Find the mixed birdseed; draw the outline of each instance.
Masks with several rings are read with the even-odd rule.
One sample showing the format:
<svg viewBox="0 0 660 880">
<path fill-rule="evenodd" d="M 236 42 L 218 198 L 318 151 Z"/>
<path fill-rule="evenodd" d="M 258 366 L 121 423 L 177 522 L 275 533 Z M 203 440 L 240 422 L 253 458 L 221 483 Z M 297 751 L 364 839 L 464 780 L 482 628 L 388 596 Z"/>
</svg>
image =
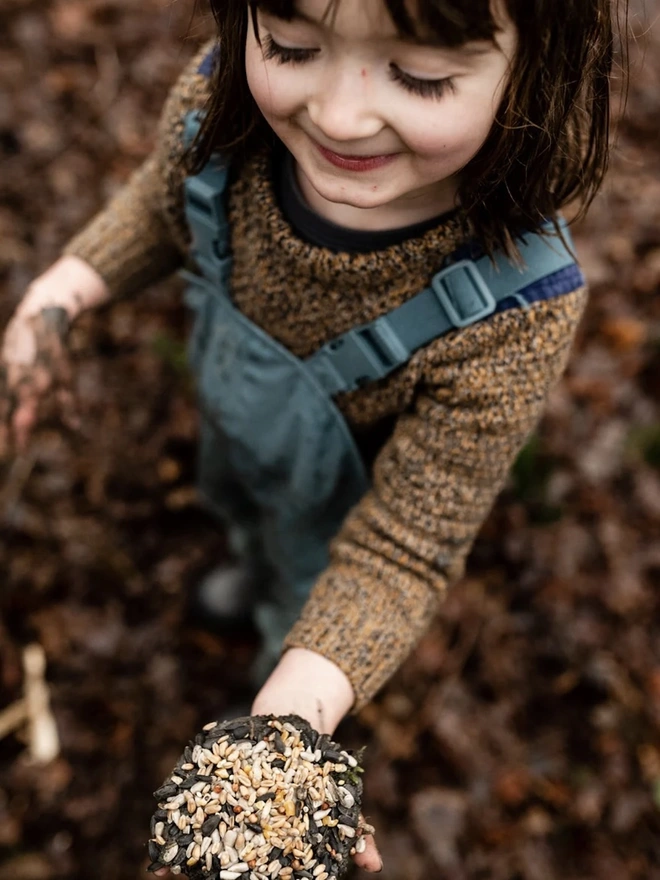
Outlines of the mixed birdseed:
<svg viewBox="0 0 660 880">
<path fill-rule="evenodd" d="M 167 866 L 173 874 L 184 874 L 195 880 L 337 880 L 349 869 L 350 857 L 365 850 L 365 833 L 373 833 L 373 828 L 361 821 L 362 780 L 361 754 L 357 757 L 295 715 L 281 716 L 251 716 L 207 725 L 187 748 L 164 785 L 154 793 L 159 805 L 152 819 L 149 846 L 151 872 Z"/>
</svg>

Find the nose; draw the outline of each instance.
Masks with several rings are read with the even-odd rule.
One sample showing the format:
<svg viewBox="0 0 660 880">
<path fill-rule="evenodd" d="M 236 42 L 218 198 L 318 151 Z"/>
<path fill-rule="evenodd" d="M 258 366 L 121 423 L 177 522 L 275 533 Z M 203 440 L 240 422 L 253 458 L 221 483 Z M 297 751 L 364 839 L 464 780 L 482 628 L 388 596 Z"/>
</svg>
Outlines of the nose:
<svg viewBox="0 0 660 880">
<path fill-rule="evenodd" d="M 360 70 L 343 70 L 337 73 L 336 69 L 321 79 L 308 99 L 307 110 L 312 122 L 325 138 L 335 144 L 371 138 L 378 134 L 384 126 L 384 122 L 374 102 L 368 80 L 360 74 Z"/>
</svg>

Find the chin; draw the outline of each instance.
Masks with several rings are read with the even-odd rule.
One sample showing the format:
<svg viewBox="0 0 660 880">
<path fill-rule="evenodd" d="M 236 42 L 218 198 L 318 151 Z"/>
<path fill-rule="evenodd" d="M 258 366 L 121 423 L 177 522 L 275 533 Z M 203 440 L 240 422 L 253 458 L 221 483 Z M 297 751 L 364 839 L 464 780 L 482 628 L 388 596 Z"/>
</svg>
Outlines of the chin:
<svg viewBox="0 0 660 880">
<path fill-rule="evenodd" d="M 341 204 L 360 209 L 372 209 L 382 207 L 395 199 L 395 195 L 380 190 L 376 192 L 369 190 L 368 186 L 361 187 L 356 191 L 354 184 L 349 181 L 341 185 L 336 184 L 329 186 L 325 186 L 320 182 L 312 180 L 312 185 L 318 194 L 327 201 L 337 204 Z"/>
</svg>

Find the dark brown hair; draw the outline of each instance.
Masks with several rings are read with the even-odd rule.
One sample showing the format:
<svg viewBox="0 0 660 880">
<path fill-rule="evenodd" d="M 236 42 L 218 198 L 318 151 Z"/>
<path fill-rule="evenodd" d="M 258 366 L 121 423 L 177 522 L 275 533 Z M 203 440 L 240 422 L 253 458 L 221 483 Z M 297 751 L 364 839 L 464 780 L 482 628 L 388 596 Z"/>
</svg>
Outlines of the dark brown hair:
<svg viewBox="0 0 660 880">
<path fill-rule="evenodd" d="M 458 198 L 481 245 L 491 254 L 496 247 L 515 254 L 513 239 L 526 231 L 537 231 L 542 223 L 569 202 L 577 201 L 584 212 L 600 187 L 609 160 L 610 82 L 614 54 L 613 21 L 616 0 L 504 0 L 509 16 L 518 30 L 518 47 L 509 82 L 492 129 L 481 150 L 462 171 Z M 193 168 L 199 168 L 214 150 L 233 153 L 240 160 L 268 137 L 270 130 L 251 96 L 245 76 L 245 47 L 249 14 L 261 8 L 285 20 L 295 15 L 296 0 L 209 0 L 218 29 L 219 50 L 207 116 L 194 152 Z M 410 14 L 411 0 L 382 0 L 401 35 L 426 37 L 452 48 L 474 40 L 495 40 L 499 28 L 490 0 L 415 0 L 415 19 Z M 330 10 L 342 0 L 328 0 Z"/>
</svg>

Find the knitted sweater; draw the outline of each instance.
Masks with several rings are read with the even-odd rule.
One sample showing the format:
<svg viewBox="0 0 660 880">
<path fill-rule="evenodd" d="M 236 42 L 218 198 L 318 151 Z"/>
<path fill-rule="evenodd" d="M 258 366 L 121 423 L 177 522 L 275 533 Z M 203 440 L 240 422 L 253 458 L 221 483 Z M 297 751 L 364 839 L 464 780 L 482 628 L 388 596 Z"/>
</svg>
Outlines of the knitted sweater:
<svg viewBox="0 0 660 880">
<path fill-rule="evenodd" d="M 320 575 L 300 616 L 286 638 L 284 648 L 301 646 L 326 656 L 344 671 L 357 694 L 352 713 L 359 711 L 398 668 L 429 625 L 447 588 L 463 575 L 466 558 L 522 446 L 542 416 L 549 392 L 563 374 L 588 295 L 582 287 L 524 308 L 507 309 L 465 329 L 452 331 L 417 351 L 407 363 L 386 378 L 355 391 L 337 395 L 336 402 L 359 442 L 378 436 L 372 466 L 372 488 L 350 512 L 330 546 L 330 565 Z M 337 253 L 302 241 L 285 221 L 274 194 L 267 151 L 248 159 L 228 192 L 233 268 L 231 287 L 234 303 L 245 315 L 301 359 L 307 357 L 331 339 L 394 309 L 424 288 L 445 257 L 463 243 L 464 225 L 456 215 L 418 237 L 373 253 Z M 210 81 L 199 66 L 209 49 L 204 46 L 171 92 L 162 115 L 156 149 L 106 209 L 65 249 L 93 266 L 116 295 L 130 295 L 177 269 L 186 258 L 189 240 L 183 213 L 182 129 L 186 112 L 204 106 Z"/>
</svg>

